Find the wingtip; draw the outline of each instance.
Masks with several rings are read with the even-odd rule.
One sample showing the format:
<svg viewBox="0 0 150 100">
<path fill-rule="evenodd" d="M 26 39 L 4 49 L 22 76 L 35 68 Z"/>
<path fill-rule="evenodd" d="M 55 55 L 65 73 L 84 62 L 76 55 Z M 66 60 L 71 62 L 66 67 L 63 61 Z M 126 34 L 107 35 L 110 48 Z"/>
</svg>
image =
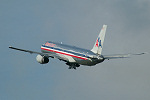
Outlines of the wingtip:
<svg viewBox="0 0 150 100">
<path fill-rule="evenodd" d="M 149 52 L 145 52 L 142 54 L 149 54 Z"/>
<path fill-rule="evenodd" d="M 133 55 L 138 55 L 149 54 L 148 52 L 145 52 L 141 53 L 135 54 Z"/>
</svg>

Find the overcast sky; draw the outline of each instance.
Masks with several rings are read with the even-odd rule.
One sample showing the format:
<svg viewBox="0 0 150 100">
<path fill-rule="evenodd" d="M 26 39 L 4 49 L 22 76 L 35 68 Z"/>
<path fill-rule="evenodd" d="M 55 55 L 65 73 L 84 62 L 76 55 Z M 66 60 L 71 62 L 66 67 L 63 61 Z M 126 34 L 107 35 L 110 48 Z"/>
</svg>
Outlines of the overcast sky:
<svg viewBox="0 0 150 100">
<path fill-rule="evenodd" d="M 108 25 L 102 54 L 120 54 L 129 53 L 150 52 L 150 0 L 0 0 L 0 43 L 1 47 L 0 68 L 0 100 L 150 100 L 150 55 L 134 56 L 127 59 L 107 60 L 104 62 L 93 67 L 81 66 L 76 70 L 69 70 L 67 65 L 59 60 L 50 58 L 50 62 L 48 64 L 42 65 L 36 62 L 36 55 L 8 49 L 9 45 L 25 49 L 28 49 L 36 51 L 40 51 L 41 44 L 48 40 L 77 46 L 88 49 L 92 48 L 101 28 L 104 23 Z"/>
</svg>

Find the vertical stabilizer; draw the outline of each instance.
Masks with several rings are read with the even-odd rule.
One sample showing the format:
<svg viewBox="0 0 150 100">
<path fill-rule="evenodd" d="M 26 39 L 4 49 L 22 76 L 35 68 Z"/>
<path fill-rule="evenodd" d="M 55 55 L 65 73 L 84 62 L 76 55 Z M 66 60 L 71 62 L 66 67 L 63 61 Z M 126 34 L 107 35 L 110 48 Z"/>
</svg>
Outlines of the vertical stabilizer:
<svg viewBox="0 0 150 100">
<path fill-rule="evenodd" d="M 103 27 L 100 32 L 98 38 L 97 38 L 95 43 L 91 51 L 97 54 L 101 55 L 102 50 L 105 36 L 107 25 L 103 25 Z"/>
</svg>

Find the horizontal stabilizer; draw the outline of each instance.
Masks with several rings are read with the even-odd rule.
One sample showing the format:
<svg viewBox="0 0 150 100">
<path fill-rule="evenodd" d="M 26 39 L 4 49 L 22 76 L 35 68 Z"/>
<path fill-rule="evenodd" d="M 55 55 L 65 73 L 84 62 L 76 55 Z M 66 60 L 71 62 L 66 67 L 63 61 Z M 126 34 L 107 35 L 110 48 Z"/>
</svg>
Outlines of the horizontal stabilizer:
<svg viewBox="0 0 150 100">
<path fill-rule="evenodd" d="M 108 55 L 103 55 L 104 59 L 111 59 L 124 58 L 128 58 L 133 55 L 139 55 L 148 54 L 148 52 L 144 52 L 142 53 L 130 54 L 120 54 Z"/>
</svg>

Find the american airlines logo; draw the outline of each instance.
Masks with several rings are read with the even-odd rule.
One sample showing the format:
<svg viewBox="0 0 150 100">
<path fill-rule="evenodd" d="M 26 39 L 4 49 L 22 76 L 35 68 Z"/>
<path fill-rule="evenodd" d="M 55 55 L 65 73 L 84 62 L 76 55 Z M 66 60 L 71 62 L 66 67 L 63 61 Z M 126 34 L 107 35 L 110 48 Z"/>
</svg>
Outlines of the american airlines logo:
<svg viewBox="0 0 150 100">
<path fill-rule="evenodd" d="M 46 41 L 45 46 L 47 46 L 54 47 L 55 45 L 55 44 L 47 42 Z"/>
<path fill-rule="evenodd" d="M 100 47 L 98 46 L 102 47 L 100 37 L 98 37 L 96 41 L 96 43 L 95 47 Z"/>
</svg>

